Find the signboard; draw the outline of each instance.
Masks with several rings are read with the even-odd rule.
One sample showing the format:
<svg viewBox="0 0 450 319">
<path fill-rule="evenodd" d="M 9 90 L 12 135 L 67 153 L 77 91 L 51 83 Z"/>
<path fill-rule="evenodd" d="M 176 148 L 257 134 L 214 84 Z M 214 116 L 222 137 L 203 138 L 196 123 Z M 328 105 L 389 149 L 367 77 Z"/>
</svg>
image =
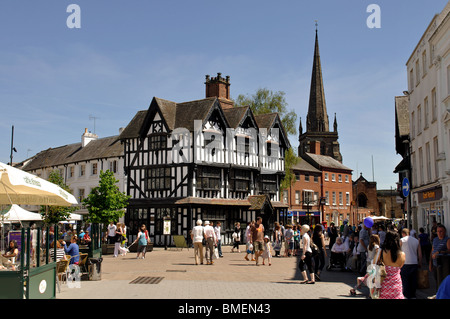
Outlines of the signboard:
<svg viewBox="0 0 450 319">
<path fill-rule="evenodd" d="M 164 220 L 163 231 L 163 235 L 170 235 L 171 233 L 171 221 L 169 218 L 168 220 Z"/>
<path fill-rule="evenodd" d="M 403 180 L 402 185 L 402 193 L 404 197 L 408 197 L 408 196 L 410 192 L 410 184 L 408 178 L 405 177 Z"/>
<path fill-rule="evenodd" d="M 418 193 L 418 199 L 419 203 L 436 201 L 442 199 L 442 195 L 443 195 L 442 191 L 442 187 L 439 187 L 435 188 L 424 190 Z"/>
</svg>

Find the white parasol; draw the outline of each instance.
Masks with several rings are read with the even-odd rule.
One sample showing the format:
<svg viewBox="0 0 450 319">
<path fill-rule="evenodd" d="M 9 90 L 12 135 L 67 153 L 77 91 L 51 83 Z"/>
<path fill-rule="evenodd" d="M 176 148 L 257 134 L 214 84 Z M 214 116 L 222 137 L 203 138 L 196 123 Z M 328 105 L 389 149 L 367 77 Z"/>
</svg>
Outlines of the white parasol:
<svg viewBox="0 0 450 319">
<path fill-rule="evenodd" d="M 78 203 L 75 197 L 57 185 L 31 174 L 0 162 L 0 205 L 19 204 L 34 205 L 69 206 Z M 2 227 L 1 242 L 3 247 L 4 227 Z M 2 221 L 6 217 L 2 214 Z"/>
<path fill-rule="evenodd" d="M 41 214 L 28 211 L 15 204 L 13 204 L 10 209 L 4 216 L 4 221 L 7 222 L 12 222 L 31 221 L 39 221 L 43 220 Z"/>
<path fill-rule="evenodd" d="M 33 175 L 0 162 L 0 204 L 15 204 L 38 205 L 70 206 L 78 203 L 74 196 L 55 184 Z"/>
<path fill-rule="evenodd" d="M 374 221 L 379 220 L 388 220 L 391 219 L 383 216 L 382 216 L 370 216 Z"/>
</svg>

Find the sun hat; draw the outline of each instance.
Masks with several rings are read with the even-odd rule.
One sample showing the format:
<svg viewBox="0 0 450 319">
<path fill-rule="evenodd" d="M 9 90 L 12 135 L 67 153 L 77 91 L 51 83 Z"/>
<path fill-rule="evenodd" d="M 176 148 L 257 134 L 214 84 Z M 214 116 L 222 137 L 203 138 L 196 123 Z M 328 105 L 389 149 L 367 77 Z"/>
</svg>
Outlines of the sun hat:
<svg viewBox="0 0 450 319">
<path fill-rule="evenodd" d="M 208 225 L 211 223 L 209 221 L 204 221 L 206 222 L 203 224 Z"/>
</svg>

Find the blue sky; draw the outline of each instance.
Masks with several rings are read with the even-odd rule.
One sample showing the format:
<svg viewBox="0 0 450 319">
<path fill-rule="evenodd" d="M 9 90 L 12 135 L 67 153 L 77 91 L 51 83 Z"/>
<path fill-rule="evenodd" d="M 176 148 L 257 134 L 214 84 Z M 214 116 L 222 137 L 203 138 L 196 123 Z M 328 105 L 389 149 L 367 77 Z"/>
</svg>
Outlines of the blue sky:
<svg viewBox="0 0 450 319">
<path fill-rule="evenodd" d="M 362 173 L 369 180 L 376 179 L 379 190 L 394 187 L 398 177 L 392 173 L 401 158 L 395 151 L 394 134 L 394 98 L 406 89 L 406 62 L 433 17 L 445 7 L 447 0 L 345 0 L 291 1 L 241 0 L 217 1 L 195 0 L 183 1 L 173 0 L 95 1 L 89 0 L 9 1 L 1 0 L 0 5 L 0 36 L 2 44 L 0 52 L 0 162 L 9 162 L 11 142 L 11 129 L 14 124 L 15 163 L 44 149 L 79 142 L 85 127 L 94 133 L 95 116 L 95 133 L 102 137 L 117 135 L 120 127 L 125 127 L 138 110 L 147 109 L 153 96 L 178 102 L 205 98 L 204 80 L 206 74 L 214 76 L 219 72 L 231 76 L 231 95 L 252 94 L 260 87 L 285 92 L 289 107 L 302 119 L 304 128 L 308 104 L 316 19 L 319 25 L 319 39 L 328 114 L 331 124 L 337 113 L 339 139 L 344 165 L 353 169 L 354 180 Z M 69 29 L 66 24 L 67 6 L 73 2 L 81 7 L 81 29 Z M 365 22 L 370 14 L 366 10 L 371 3 L 381 7 L 381 29 L 370 29 Z M 293 148 L 298 147 L 298 136 L 290 136 Z"/>
</svg>

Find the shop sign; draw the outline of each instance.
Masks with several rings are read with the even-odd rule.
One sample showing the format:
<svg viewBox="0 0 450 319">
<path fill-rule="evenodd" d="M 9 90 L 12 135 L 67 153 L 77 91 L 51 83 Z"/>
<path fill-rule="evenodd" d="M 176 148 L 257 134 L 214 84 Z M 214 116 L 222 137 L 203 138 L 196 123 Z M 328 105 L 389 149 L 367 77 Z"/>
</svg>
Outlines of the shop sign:
<svg viewBox="0 0 450 319">
<path fill-rule="evenodd" d="M 436 188 L 435 188 L 422 191 L 418 193 L 418 199 L 419 203 L 435 201 L 440 200 L 442 197 L 442 188 L 440 187 Z"/>
</svg>

